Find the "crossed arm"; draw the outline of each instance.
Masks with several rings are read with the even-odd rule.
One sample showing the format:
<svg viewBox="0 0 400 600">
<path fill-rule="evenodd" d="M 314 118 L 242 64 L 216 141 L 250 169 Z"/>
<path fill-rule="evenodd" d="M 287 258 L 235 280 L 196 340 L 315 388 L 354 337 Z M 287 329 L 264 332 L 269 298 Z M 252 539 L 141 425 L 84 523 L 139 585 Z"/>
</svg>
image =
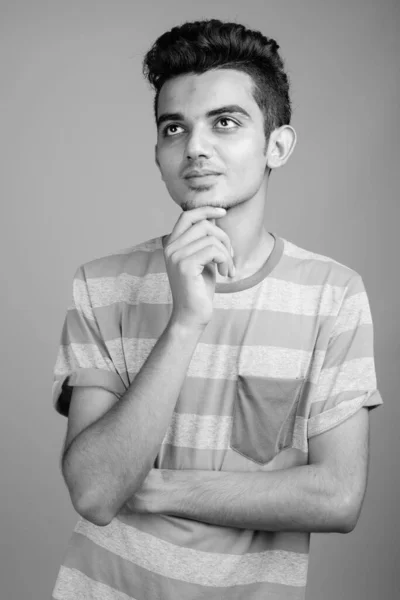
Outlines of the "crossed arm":
<svg viewBox="0 0 400 600">
<path fill-rule="evenodd" d="M 152 469 L 138 492 L 128 500 L 120 512 L 162 513 L 195 520 L 211 524 L 256 530 L 279 531 L 335 532 L 346 533 L 353 530 L 358 520 L 366 490 L 369 454 L 369 410 L 362 407 L 355 415 L 330 430 L 311 438 L 309 442 L 309 464 L 276 470 L 267 470 L 253 473 L 220 471 Z"/>
</svg>

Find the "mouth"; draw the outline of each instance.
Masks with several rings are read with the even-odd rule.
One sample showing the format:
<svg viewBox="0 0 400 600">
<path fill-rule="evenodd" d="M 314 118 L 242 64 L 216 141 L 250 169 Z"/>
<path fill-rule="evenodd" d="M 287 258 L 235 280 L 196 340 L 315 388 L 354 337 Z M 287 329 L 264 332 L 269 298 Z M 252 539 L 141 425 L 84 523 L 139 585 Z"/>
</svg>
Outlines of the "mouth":
<svg viewBox="0 0 400 600">
<path fill-rule="evenodd" d="M 214 174 L 194 175 L 185 177 L 186 180 L 196 183 L 197 182 L 206 181 L 214 179 L 220 175 L 216 173 Z"/>
</svg>

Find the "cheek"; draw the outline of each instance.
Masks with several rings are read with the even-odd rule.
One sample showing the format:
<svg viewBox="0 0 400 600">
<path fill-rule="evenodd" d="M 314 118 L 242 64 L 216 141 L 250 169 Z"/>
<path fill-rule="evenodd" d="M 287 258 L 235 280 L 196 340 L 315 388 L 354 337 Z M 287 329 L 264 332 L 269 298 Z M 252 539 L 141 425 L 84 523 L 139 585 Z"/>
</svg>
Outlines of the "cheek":
<svg viewBox="0 0 400 600">
<path fill-rule="evenodd" d="M 160 159 L 161 170 L 165 183 L 175 187 L 183 182 L 181 178 L 184 166 L 184 161 L 182 161 L 182 153 L 179 154 L 178 152 L 169 151 L 164 154 L 164 156 L 160 155 L 159 161 Z"/>
<path fill-rule="evenodd" d="M 265 159 L 262 152 L 263 148 L 253 140 L 244 140 L 235 147 L 232 147 L 226 157 L 226 166 L 229 172 L 229 176 L 239 181 L 247 181 L 250 176 L 254 176 L 264 169 L 264 165 Z"/>
</svg>

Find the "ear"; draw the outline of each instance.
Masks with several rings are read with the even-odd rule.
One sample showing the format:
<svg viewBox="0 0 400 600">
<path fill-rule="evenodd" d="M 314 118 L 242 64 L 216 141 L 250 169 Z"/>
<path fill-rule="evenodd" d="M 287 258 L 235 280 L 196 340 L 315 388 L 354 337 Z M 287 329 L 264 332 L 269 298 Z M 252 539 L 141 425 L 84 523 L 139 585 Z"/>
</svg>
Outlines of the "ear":
<svg viewBox="0 0 400 600">
<path fill-rule="evenodd" d="M 283 166 L 287 161 L 294 150 L 297 140 L 297 134 L 293 127 L 289 125 L 284 125 L 276 129 L 271 133 L 268 145 L 266 165 L 272 169 Z"/>
</svg>

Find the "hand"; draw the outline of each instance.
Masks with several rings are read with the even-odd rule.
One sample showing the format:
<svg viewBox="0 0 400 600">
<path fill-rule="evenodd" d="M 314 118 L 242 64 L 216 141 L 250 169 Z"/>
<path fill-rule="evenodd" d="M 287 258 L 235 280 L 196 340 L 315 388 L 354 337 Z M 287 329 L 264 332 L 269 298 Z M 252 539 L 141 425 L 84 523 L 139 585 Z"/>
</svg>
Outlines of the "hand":
<svg viewBox="0 0 400 600">
<path fill-rule="evenodd" d="M 172 232 L 168 237 L 164 252 L 165 261 L 173 298 L 173 306 L 171 320 L 195 329 L 205 327 L 211 319 L 213 311 L 213 298 L 215 290 L 216 279 L 215 262 L 221 275 L 225 276 L 229 273 L 233 276 L 233 261 L 229 236 L 215 224 L 215 220 L 225 215 L 217 207 L 206 206 L 182 212 Z"/>
</svg>

